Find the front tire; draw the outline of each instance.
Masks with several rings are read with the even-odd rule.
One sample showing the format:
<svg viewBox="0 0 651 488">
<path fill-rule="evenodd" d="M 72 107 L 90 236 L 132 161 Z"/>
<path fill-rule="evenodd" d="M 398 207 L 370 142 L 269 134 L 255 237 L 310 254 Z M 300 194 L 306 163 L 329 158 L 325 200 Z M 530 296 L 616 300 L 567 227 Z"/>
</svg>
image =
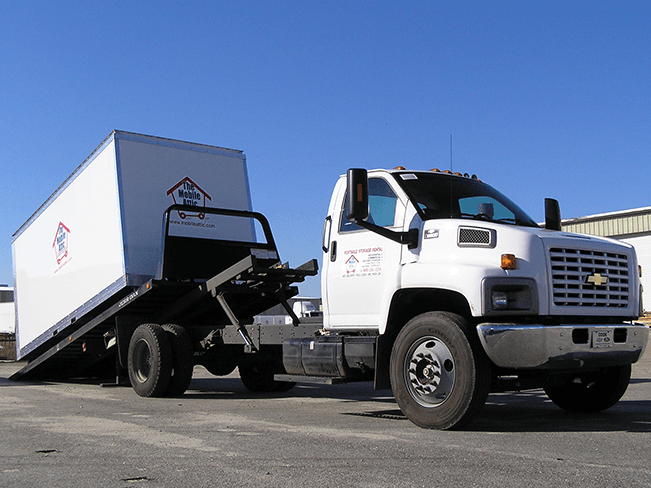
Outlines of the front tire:
<svg viewBox="0 0 651 488">
<path fill-rule="evenodd" d="M 170 382 L 172 371 L 172 350 L 164 329 L 159 324 L 142 324 L 134 332 L 131 338 L 128 351 L 128 371 L 131 384 L 138 395 L 145 397 L 158 397 L 163 396 Z"/>
<path fill-rule="evenodd" d="M 480 344 L 476 333 L 460 315 L 442 312 L 429 312 L 418 316 L 408 322 L 398 335 L 392 350 L 390 368 L 391 384 L 397 403 L 404 414 L 415 424 L 423 428 L 450 429 L 461 427 L 471 421 L 479 412 L 485 403 L 490 389 L 491 375 L 491 365 Z"/>
<path fill-rule="evenodd" d="M 561 408 L 571 412 L 592 413 L 605 410 L 616 404 L 626 392 L 630 381 L 631 371 L 631 365 L 626 365 L 606 368 L 600 371 L 578 375 L 560 386 L 546 387 L 544 391 L 552 402 Z"/>
</svg>

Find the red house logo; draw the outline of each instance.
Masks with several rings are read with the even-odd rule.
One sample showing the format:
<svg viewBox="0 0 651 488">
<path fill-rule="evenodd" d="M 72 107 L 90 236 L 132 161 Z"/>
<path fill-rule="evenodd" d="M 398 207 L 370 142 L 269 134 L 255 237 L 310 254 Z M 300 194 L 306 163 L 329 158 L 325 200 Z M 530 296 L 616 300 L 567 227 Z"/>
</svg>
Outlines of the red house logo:
<svg viewBox="0 0 651 488">
<path fill-rule="evenodd" d="M 353 254 L 346 262 L 345 264 L 346 268 L 346 274 L 355 273 L 358 263 L 359 265 L 359 261 Z"/>
<path fill-rule="evenodd" d="M 64 259 L 68 257 L 69 253 L 69 243 L 70 229 L 61 222 L 59 222 L 52 247 L 54 248 L 57 264 L 61 264 Z"/>
<path fill-rule="evenodd" d="M 170 189 L 167 192 L 167 196 L 172 196 L 175 203 L 180 204 L 201 207 L 206 207 L 206 201 L 212 201 L 211 197 L 194 182 L 189 177 L 185 177 Z M 197 217 L 201 219 L 205 217 L 204 213 L 189 214 L 185 212 L 179 211 L 179 216 L 183 219 L 190 217 Z"/>
</svg>

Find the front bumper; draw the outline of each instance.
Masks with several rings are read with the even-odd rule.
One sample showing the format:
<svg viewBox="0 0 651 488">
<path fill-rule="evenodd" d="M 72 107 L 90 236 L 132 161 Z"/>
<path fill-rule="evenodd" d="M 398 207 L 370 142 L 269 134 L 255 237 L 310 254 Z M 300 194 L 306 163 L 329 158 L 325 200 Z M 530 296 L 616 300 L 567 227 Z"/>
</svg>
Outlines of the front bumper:
<svg viewBox="0 0 651 488">
<path fill-rule="evenodd" d="M 483 323 L 476 326 L 482 344 L 489 358 L 499 367 L 521 369 L 575 369 L 623 365 L 635 363 L 642 355 L 647 345 L 649 334 L 649 326 L 634 322 L 629 324 L 601 325 L 561 325 L 555 326 Z"/>
</svg>

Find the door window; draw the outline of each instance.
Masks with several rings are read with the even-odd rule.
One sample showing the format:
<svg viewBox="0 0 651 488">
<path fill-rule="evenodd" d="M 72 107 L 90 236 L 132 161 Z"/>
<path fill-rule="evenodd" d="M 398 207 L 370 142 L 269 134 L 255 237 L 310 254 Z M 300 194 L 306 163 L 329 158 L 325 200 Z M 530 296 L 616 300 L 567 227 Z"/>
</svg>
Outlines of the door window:
<svg viewBox="0 0 651 488">
<path fill-rule="evenodd" d="M 372 178 L 368 180 L 369 202 L 369 216 L 367 220 L 369 222 L 382 227 L 389 227 L 394 226 L 397 197 L 389 185 L 384 179 L 376 178 Z M 340 226 L 340 232 L 347 232 L 361 230 L 363 229 L 351 221 L 345 217 L 350 211 L 348 205 L 348 198 L 344 199 L 345 204 Z"/>
</svg>

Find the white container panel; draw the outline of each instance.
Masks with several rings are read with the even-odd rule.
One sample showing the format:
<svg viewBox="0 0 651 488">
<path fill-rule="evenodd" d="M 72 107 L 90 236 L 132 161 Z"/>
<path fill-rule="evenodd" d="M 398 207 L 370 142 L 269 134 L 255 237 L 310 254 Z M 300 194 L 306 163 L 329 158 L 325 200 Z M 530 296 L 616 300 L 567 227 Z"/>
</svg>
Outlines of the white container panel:
<svg viewBox="0 0 651 488">
<path fill-rule="evenodd" d="M 156 274 L 162 250 L 162 219 L 164 211 L 174 203 L 244 210 L 251 210 L 251 205 L 244 157 L 240 152 L 186 143 L 142 137 L 121 136 L 118 142 L 117 162 L 120 180 L 122 211 L 125 234 L 126 267 L 130 285 L 139 285 L 150 279 Z M 218 225 L 218 217 L 196 213 L 180 216 L 175 211 L 171 217 L 170 233 L 202 237 L 234 239 L 240 237 L 247 240 L 255 240 L 251 224 L 240 219 L 235 225 Z"/>
<path fill-rule="evenodd" d="M 78 170 L 75 176 L 52 200 L 14 242 L 14 264 L 15 270 L 16 308 L 19 318 L 19 329 L 17 333 L 18 348 L 22 355 L 30 350 L 27 345 L 67 316 L 107 288 L 123 278 L 124 272 L 122 237 L 117 186 L 114 159 L 114 143 L 110 142 L 94 159 Z"/>
<path fill-rule="evenodd" d="M 252 210 L 245 156 L 239 151 L 118 131 L 114 131 L 28 221 L 14 236 L 13 245 L 19 358 L 24 357 L 79 317 L 126 286 L 138 286 L 155 277 L 162 253 L 163 212 L 174 203 L 244 210 Z M 255 241 L 256 234 L 253 222 L 247 219 L 231 219 L 198 212 L 174 212 L 170 219 L 170 234 Z"/>
</svg>

